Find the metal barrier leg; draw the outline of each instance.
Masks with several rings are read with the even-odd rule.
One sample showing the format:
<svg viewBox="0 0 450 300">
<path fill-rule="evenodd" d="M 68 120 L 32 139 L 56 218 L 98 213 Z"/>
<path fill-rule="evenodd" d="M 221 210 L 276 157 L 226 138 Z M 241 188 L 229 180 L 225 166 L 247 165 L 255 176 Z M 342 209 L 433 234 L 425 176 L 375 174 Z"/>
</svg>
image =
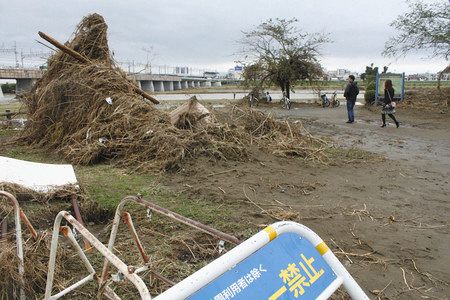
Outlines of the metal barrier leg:
<svg viewBox="0 0 450 300">
<path fill-rule="evenodd" d="M 18 203 L 17 199 L 13 195 L 9 193 L 4 191 L 0 191 L 0 195 L 10 200 L 14 207 L 15 224 L 16 242 L 17 247 L 16 252 L 19 262 L 18 267 L 18 271 L 20 279 L 20 283 L 19 300 L 25 300 L 24 283 L 25 285 L 24 278 L 24 264 L 23 245 L 21 225 L 21 215 L 26 216 L 21 210 Z M 29 226 L 32 228 L 31 224 L 28 221 Z M 34 233 L 37 235 L 33 228 Z"/>
<path fill-rule="evenodd" d="M 61 222 L 63 218 L 75 228 L 88 242 L 104 256 L 106 260 L 115 266 L 138 290 L 141 299 L 151 299 L 150 293 L 142 280 L 135 272 L 134 267 L 128 266 L 110 251 L 95 237 L 91 233 L 66 211 L 61 211 L 55 219 L 52 236 L 50 256 L 45 295 L 45 299 L 56 299 L 66 294 L 76 288 L 93 279 L 95 275 L 95 271 L 88 276 L 57 294 L 52 296 L 51 294 L 53 286 L 54 274 L 58 241 Z M 89 271 L 94 271 L 90 264 L 81 248 L 71 234 L 69 228 L 62 227 L 63 234 L 67 234 L 68 237 L 75 246 L 80 257 L 84 262 Z M 108 293 L 113 291 L 107 290 Z"/>
<path fill-rule="evenodd" d="M 144 263 L 148 263 L 149 262 L 149 258 L 145 252 L 145 251 L 135 229 L 131 216 L 128 212 L 124 212 L 122 216 L 123 216 L 123 221 L 125 222 L 129 229 L 132 235 L 136 245 L 139 251 L 144 262 Z"/>
<path fill-rule="evenodd" d="M 149 269 L 148 264 L 150 260 L 149 256 L 145 253 L 145 250 L 138 236 L 133 223 L 131 216 L 127 211 L 122 214 L 122 218 L 124 222 L 128 227 L 129 230 L 132 235 L 136 245 L 140 253 L 142 258 L 145 265 L 145 266 L 140 268 L 136 270 L 136 273 L 138 273 L 149 270 L 152 276 L 162 281 L 171 286 L 175 285 L 175 283 L 169 279 L 165 277 L 153 270 Z"/>
<path fill-rule="evenodd" d="M 123 198 L 117 207 L 112 225 L 111 233 L 110 238 L 108 244 L 108 250 L 112 252 L 117 234 L 123 207 L 129 202 L 134 202 L 154 211 L 164 215 L 170 218 L 194 228 L 216 237 L 234 244 L 239 244 L 240 240 L 233 236 L 227 234 L 201 223 L 178 214 L 141 198 L 137 196 L 128 196 Z M 109 262 L 105 259 L 102 272 L 101 279 L 101 285 L 107 281 L 108 273 L 108 268 Z"/>
</svg>

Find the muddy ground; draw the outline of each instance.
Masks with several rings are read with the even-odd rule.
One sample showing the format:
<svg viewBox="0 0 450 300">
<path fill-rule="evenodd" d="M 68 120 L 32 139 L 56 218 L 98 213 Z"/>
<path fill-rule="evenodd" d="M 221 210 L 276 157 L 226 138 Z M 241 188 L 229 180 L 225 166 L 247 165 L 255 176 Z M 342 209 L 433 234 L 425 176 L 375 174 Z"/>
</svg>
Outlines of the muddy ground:
<svg viewBox="0 0 450 300">
<path fill-rule="evenodd" d="M 246 238 L 268 225 L 280 220 L 291 220 L 304 224 L 318 233 L 335 253 L 372 299 L 448 299 L 450 292 L 449 216 L 450 206 L 450 115 L 400 109 L 397 115 L 402 125 L 397 129 L 389 119 L 387 128 L 380 128 L 381 120 L 378 110 L 371 111 L 361 107 L 356 107 L 356 123 L 347 125 L 345 107 L 323 109 L 315 106 L 296 106 L 290 111 L 282 110 L 277 106 L 262 106 L 258 108 L 279 118 L 302 122 L 306 131 L 329 141 L 330 145 L 343 146 L 325 150 L 330 159 L 324 162 L 274 156 L 263 149 L 254 148 L 251 161 L 214 161 L 199 159 L 186 164 L 179 172 L 153 176 L 123 175 L 124 171 L 112 169 L 121 174 L 118 178 L 127 186 L 116 191 L 118 200 L 127 194 L 135 194 L 151 184 L 149 196 L 162 205 L 241 238 Z M 137 222 L 138 232 L 152 252 L 183 262 L 183 272 L 174 273 L 177 263 L 167 265 L 166 261 L 161 262 L 158 270 L 176 282 L 205 263 L 191 251 L 196 243 L 174 247 L 179 252 L 171 254 L 169 244 L 156 242 L 154 237 L 171 231 L 174 236 L 170 241 L 181 240 L 190 234 L 164 221 Z M 76 172 L 82 186 L 91 181 L 94 188 L 107 183 L 96 179 L 105 172 L 111 177 L 109 166 L 96 167 L 94 173 L 87 173 L 90 168 L 77 166 Z M 89 222 L 88 227 L 106 244 L 109 228 Z M 28 148 L 8 150 L 10 146 L 1 146 L 9 137 L 0 139 L 0 154 L 27 152 L 28 159 L 33 160 Z M 82 291 L 71 295 L 81 299 L 90 298 Z M 215 252 L 203 258 L 208 262 L 218 256 Z M 46 221 L 50 229 L 54 217 L 53 213 Z M 124 249 L 128 249 L 131 242 L 123 239 Z M 134 289 L 130 289 L 127 298 L 134 298 Z M 341 291 L 334 298 L 347 298 Z M 186 200 L 182 207 L 175 201 Z M 112 194 L 106 194 L 107 198 L 114 198 Z M 156 189 L 165 191 L 162 195 Z M 210 212 L 210 219 L 204 216 Z"/>
<path fill-rule="evenodd" d="M 450 292 L 450 249 L 449 226 L 450 198 L 450 116 L 437 113 L 400 110 L 396 114 L 402 125 L 397 129 L 390 119 L 386 128 L 380 128 L 381 118 L 377 109 L 371 111 L 362 107 L 356 107 L 356 123 L 347 125 L 345 107 L 323 109 L 318 107 L 306 106 L 296 107 L 289 111 L 266 106 L 257 108 L 283 119 L 300 120 L 311 134 L 332 138 L 336 144 L 349 148 L 345 155 L 326 164 L 306 162 L 301 159 L 275 157 L 255 149 L 258 159 L 250 162 L 213 162 L 204 161 L 193 163 L 177 174 L 164 177 L 164 184 L 195 198 L 204 198 L 218 205 L 233 205 L 235 213 L 225 222 L 237 222 L 250 228 L 263 227 L 280 219 L 288 219 L 300 222 L 316 231 L 332 249 L 368 294 L 372 298 L 391 299 L 448 299 Z M 368 150 L 376 155 L 370 155 L 356 149 Z"/>
</svg>

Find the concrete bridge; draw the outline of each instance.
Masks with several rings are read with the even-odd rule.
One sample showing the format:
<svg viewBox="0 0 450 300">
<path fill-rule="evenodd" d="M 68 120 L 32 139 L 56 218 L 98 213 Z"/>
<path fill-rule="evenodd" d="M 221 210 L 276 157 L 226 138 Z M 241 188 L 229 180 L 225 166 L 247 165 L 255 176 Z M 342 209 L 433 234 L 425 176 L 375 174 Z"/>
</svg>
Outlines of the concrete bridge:
<svg viewBox="0 0 450 300">
<path fill-rule="evenodd" d="M 141 89 L 147 92 L 161 92 L 185 89 L 202 87 L 221 86 L 221 81 L 217 79 L 213 79 L 204 77 L 183 76 L 173 75 L 166 75 L 144 74 L 138 73 L 140 74 L 128 74 L 127 77 L 132 80 L 135 80 Z M 32 69 L 8 68 L 0 69 L 0 79 L 16 79 L 16 94 L 18 94 L 30 90 L 36 81 L 44 74 L 45 70 Z"/>
</svg>

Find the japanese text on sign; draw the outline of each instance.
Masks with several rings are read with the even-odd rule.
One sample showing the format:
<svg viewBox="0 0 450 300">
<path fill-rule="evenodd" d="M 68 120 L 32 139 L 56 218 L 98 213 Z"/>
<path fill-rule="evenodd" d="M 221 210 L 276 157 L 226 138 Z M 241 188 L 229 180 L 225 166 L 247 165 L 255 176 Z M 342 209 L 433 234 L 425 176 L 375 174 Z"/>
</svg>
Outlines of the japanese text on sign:
<svg viewBox="0 0 450 300">
<path fill-rule="evenodd" d="M 298 262 L 299 269 L 295 263 L 289 263 L 286 269 L 282 269 L 279 274 L 279 276 L 282 280 L 285 285 L 280 288 L 268 299 L 270 300 L 274 300 L 283 295 L 289 288 L 289 291 L 294 293 L 294 297 L 297 298 L 305 293 L 305 287 L 310 287 L 324 274 L 324 270 L 322 268 L 317 272 L 313 266 L 314 258 L 312 257 L 307 259 L 303 253 L 300 254 L 302 261 Z"/>
<path fill-rule="evenodd" d="M 257 280 L 262 276 L 262 272 L 266 272 L 268 270 L 263 269 L 262 265 L 259 265 L 259 269 L 255 268 L 251 269 L 248 273 L 240 278 L 214 297 L 214 300 L 226 300 L 231 299 L 246 288 L 250 286 L 253 282 Z"/>
</svg>

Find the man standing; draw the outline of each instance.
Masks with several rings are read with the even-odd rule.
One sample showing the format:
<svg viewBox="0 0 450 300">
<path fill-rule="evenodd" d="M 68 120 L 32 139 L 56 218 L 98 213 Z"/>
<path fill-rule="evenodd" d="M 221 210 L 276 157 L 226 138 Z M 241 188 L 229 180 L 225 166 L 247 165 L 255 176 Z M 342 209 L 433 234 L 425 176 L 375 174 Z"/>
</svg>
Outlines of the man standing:
<svg viewBox="0 0 450 300">
<path fill-rule="evenodd" d="M 348 83 L 345 89 L 344 96 L 346 99 L 347 105 L 348 121 L 345 123 L 353 123 L 354 121 L 354 111 L 353 111 L 356 101 L 357 96 L 359 93 L 359 89 L 356 82 L 355 83 L 355 78 L 353 75 L 349 75 L 348 79 Z"/>
</svg>

